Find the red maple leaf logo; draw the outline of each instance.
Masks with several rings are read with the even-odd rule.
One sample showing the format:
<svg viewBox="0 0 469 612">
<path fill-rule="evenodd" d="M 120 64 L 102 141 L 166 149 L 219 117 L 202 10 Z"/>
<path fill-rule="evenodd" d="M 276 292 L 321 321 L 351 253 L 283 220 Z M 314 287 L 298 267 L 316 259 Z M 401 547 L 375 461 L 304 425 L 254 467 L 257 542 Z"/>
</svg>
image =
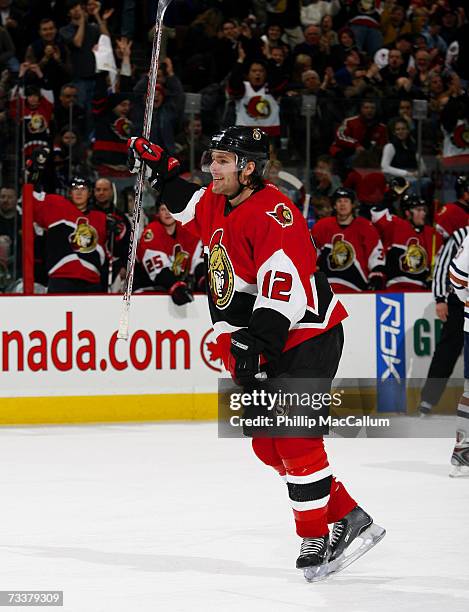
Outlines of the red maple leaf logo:
<svg viewBox="0 0 469 612">
<path fill-rule="evenodd" d="M 222 357 L 221 351 L 219 346 L 217 342 L 208 342 L 206 346 L 208 351 L 210 355 L 210 361 L 215 361 L 221 359 Z"/>
</svg>

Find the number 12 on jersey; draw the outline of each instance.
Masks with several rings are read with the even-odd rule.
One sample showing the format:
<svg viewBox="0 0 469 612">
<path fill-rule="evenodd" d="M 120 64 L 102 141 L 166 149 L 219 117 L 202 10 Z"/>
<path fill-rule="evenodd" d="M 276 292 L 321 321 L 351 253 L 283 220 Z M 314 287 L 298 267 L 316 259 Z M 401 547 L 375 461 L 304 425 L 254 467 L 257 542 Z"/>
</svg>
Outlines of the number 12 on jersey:
<svg viewBox="0 0 469 612">
<path fill-rule="evenodd" d="M 290 300 L 292 285 L 292 274 L 278 271 L 274 273 L 272 271 L 268 271 L 265 276 L 262 286 L 262 294 L 265 298 L 278 300 L 286 302 Z"/>
</svg>

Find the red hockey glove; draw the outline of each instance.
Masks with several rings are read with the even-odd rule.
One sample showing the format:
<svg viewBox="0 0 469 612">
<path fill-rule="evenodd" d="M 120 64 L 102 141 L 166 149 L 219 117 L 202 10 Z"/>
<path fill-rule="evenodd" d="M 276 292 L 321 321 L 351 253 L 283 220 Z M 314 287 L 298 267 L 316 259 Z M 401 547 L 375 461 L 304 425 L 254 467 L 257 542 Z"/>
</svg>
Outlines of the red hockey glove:
<svg viewBox="0 0 469 612">
<path fill-rule="evenodd" d="M 180 168 L 180 164 L 177 159 L 168 155 L 163 148 L 142 137 L 132 137 L 128 142 L 128 166 L 131 173 L 139 173 L 142 162 L 146 164 L 146 177 L 154 189 L 160 189 L 162 183 L 178 175 Z"/>
<path fill-rule="evenodd" d="M 169 293 L 174 303 L 179 306 L 192 302 L 194 300 L 193 296 L 186 283 L 182 281 L 178 281 L 170 288 Z"/>
<path fill-rule="evenodd" d="M 254 383 L 260 376 L 260 358 L 262 351 L 262 344 L 245 329 L 242 329 L 232 333 L 231 338 L 231 354 L 229 358 L 229 370 L 234 381 L 238 384 L 244 386 Z"/>
</svg>

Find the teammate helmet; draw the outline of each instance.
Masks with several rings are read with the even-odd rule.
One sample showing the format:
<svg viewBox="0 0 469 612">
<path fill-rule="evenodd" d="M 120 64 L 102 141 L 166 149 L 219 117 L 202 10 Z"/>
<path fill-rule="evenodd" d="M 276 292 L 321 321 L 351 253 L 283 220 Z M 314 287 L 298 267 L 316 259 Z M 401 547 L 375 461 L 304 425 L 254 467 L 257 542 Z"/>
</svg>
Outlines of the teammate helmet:
<svg viewBox="0 0 469 612">
<path fill-rule="evenodd" d="M 425 200 L 421 198 L 417 195 L 412 193 L 406 193 L 402 198 L 400 204 L 403 211 L 410 210 L 416 207 L 421 206 L 428 206 Z"/>
<path fill-rule="evenodd" d="M 215 150 L 235 153 L 237 157 L 237 169 L 242 170 L 250 160 L 256 163 L 256 171 L 260 176 L 264 173 L 269 157 L 269 138 L 261 129 L 241 126 L 234 126 L 225 129 L 213 136 L 210 141 L 209 150 L 205 152 L 202 158 L 201 167 L 204 172 L 208 172 L 211 162 L 211 152 Z"/>
<path fill-rule="evenodd" d="M 340 187 L 333 193 L 332 198 L 332 202 L 333 206 L 335 206 L 338 199 L 343 198 L 347 198 L 351 200 L 351 201 L 353 205 L 356 201 L 356 195 L 354 191 L 352 189 L 344 187 Z"/>
<path fill-rule="evenodd" d="M 455 186 L 456 192 L 456 194 L 458 198 L 462 197 L 464 193 L 469 191 L 469 184 L 468 177 L 465 175 L 461 175 L 457 177 Z"/>
<path fill-rule="evenodd" d="M 91 191 L 91 185 L 89 181 L 86 177 L 80 175 L 76 175 L 70 180 L 69 187 L 71 189 L 75 189 L 86 188 Z"/>
</svg>

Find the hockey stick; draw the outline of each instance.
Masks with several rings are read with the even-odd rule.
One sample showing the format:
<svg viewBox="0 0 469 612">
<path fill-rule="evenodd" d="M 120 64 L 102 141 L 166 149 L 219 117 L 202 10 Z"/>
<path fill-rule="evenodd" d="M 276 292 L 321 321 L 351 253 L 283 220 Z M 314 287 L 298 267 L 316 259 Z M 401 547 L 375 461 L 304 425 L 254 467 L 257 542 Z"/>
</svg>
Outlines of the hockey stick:
<svg viewBox="0 0 469 612">
<path fill-rule="evenodd" d="M 138 235 L 141 215 L 143 190 L 145 175 L 145 164 L 142 163 L 137 180 L 129 248 L 125 286 L 122 308 L 117 338 L 128 340 L 128 335 L 130 301 L 132 292 Z M 166 10 L 172 0 L 159 0 L 157 9 L 151 61 L 145 107 L 143 127 L 143 137 L 148 139 L 151 132 L 152 120 L 160 52 L 163 18 Z"/>
</svg>

